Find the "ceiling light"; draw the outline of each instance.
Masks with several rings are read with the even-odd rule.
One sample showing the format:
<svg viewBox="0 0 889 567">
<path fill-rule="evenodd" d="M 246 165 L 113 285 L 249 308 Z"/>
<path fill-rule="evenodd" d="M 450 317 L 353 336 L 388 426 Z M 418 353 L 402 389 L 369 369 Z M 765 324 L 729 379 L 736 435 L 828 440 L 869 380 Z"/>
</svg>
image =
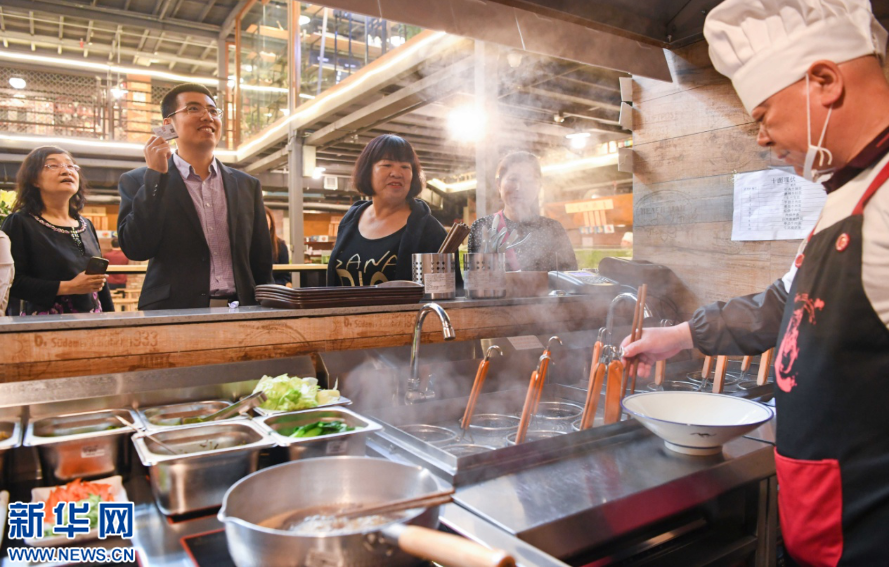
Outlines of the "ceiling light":
<svg viewBox="0 0 889 567">
<path fill-rule="evenodd" d="M 473 105 L 468 105 L 453 109 L 449 114 L 447 119 L 448 123 L 448 129 L 452 137 L 460 142 L 476 142 L 483 136 L 485 127 L 485 114 L 478 108 Z"/>
<path fill-rule="evenodd" d="M 116 87 L 110 89 L 110 91 L 112 95 L 115 99 L 119 99 L 123 97 L 128 91 L 125 89 L 124 89 Z"/>
<path fill-rule="evenodd" d="M 322 167 L 315 167 L 312 173 L 312 178 L 317 180 L 322 178 L 324 171 L 326 171 L 326 168 Z"/>
<path fill-rule="evenodd" d="M 396 35 L 389 38 L 389 43 L 395 47 L 397 47 L 402 45 L 407 41 L 404 37 Z"/>
<path fill-rule="evenodd" d="M 98 70 L 121 75 L 134 74 L 159 78 L 177 82 L 197 83 L 214 86 L 218 85 L 218 80 L 214 77 L 189 76 L 151 69 L 142 69 L 99 63 L 91 61 L 66 58 L 0 50 L 0 59 L 14 60 L 31 62 L 58 67 L 80 68 L 85 69 Z"/>
<path fill-rule="evenodd" d="M 26 86 L 26 82 L 24 78 L 18 77 L 13 77 L 9 79 L 9 83 L 13 88 L 18 89 L 24 89 Z"/>
<path fill-rule="evenodd" d="M 566 138 L 569 139 L 571 148 L 578 150 L 584 149 L 587 145 L 591 134 L 587 132 L 579 132 L 566 135 Z"/>
<path fill-rule="evenodd" d="M 300 15 L 299 20 L 299 25 L 302 26 L 306 25 L 311 22 L 311 18 L 308 16 L 304 15 Z"/>
</svg>

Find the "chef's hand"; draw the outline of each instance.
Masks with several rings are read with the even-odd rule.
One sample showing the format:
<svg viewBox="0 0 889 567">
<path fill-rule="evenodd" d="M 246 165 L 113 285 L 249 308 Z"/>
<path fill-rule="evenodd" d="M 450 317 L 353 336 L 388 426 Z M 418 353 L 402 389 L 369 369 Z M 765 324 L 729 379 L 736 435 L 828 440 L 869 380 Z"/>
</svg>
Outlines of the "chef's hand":
<svg viewBox="0 0 889 567">
<path fill-rule="evenodd" d="M 629 358 L 638 357 L 639 362 L 638 374 L 644 377 L 648 377 L 655 362 L 673 357 L 681 351 L 693 348 L 693 342 L 690 328 L 687 322 L 678 325 L 664 328 L 659 327 L 645 328 L 640 339 L 632 343 L 629 335 L 621 342 L 624 364 Z"/>
<path fill-rule="evenodd" d="M 152 136 L 148 141 L 144 147 L 144 153 L 147 167 L 161 173 L 166 173 L 168 169 L 168 160 L 172 155 L 172 150 L 168 142 L 159 136 Z"/>
</svg>

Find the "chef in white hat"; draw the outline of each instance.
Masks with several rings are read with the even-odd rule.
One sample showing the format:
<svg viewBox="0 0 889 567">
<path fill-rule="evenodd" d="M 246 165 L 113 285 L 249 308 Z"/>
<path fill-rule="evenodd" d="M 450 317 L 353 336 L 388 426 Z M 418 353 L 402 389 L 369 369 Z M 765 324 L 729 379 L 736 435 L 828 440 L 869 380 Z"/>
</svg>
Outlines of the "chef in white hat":
<svg viewBox="0 0 889 567">
<path fill-rule="evenodd" d="M 708 355 L 753 355 L 777 346 L 775 361 L 777 422 L 776 455 L 782 533 L 788 553 L 802 565 L 889 565 L 889 413 L 889 205 L 889 86 L 883 72 L 887 33 L 875 19 L 868 0 L 727 0 L 709 12 L 704 30 L 714 68 L 731 79 L 742 103 L 759 125 L 757 141 L 805 177 L 823 183 L 828 197 L 817 225 L 802 246 L 789 273 L 762 293 L 701 307 L 688 322 L 666 329 L 646 329 L 638 342 L 624 341 L 626 358 L 640 357 L 640 371 L 647 374 L 652 363 L 694 346 Z"/>
</svg>

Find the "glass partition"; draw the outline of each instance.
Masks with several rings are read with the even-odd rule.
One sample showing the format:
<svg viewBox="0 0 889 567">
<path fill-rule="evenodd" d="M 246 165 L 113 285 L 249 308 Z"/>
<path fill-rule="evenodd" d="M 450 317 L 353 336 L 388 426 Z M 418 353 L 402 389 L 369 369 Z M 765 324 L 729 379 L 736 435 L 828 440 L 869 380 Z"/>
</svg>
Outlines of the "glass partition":
<svg viewBox="0 0 889 567">
<path fill-rule="evenodd" d="M 276 120 L 286 115 L 288 108 L 288 19 L 287 0 L 272 0 L 268 2 L 256 2 L 238 20 L 237 57 L 238 72 L 235 77 L 229 76 L 230 81 L 239 80 L 237 119 L 240 128 L 239 139 L 243 140 L 261 131 Z"/>
</svg>

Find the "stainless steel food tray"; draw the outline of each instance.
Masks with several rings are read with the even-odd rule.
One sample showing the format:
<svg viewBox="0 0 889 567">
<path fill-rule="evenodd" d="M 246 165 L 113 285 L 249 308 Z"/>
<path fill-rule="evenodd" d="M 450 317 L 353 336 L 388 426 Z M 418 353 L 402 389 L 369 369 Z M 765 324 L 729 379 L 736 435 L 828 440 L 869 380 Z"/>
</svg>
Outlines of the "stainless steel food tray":
<svg viewBox="0 0 889 567">
<path fill-rule="evenodd" d="M 38 446 L 54 444 L 70 441 L 131 433 L 132 431 L 117 420 L 116 416 L 121 417 L 137 427 L 145 427 L 137 413 L 130 409 L 109 409 L 95 411 L 75 413 L 43 418 L 30 422 L 27 428 L 24 441 L 24 446 Z M 82 429 L 98 428 L 104 425 L 109 428 L 104 430 L 88 431 Z"/>
<path fill-rule="evenodd" d="M 98 478 L 128 473 L 131 457 L 131 448 L 128 442 L 132 430 L 121 423 L 117 418 L 121 418 L 137 427 L 141 427 L 142 423 L 135 412 L 129 409 L 108 409 L 42 418 L 29 423 L 25 436 L 24 445 L 37 448 L 45 479 L 50 482 L 68 482 L 77 478 Z"/>
<path fill-rule="evenodd" d="M 137 433 L 133 435 L 133 443 L 144 466 L 150 466 L 171 461 L 180 461 L 191 460 L 206 456 L 257 448 L 268 448 L 276 444 L 269 434 L 251 420 L 188 425 L 151 433 Z M 178 449 L 187 451 L 183 454 L 173 455 L 151 439 L 158 439 L 164 443 Z M 251 436 L 252 431 L 252 440 L 246 444 L 233 445 L 232 435 Z M 224 438 L 223 442 L 214 445 L 214 436 Z M 188 451 L 195 448 L 199 450 Z"/>
<path fill-rule="evenodd" d="M 200 417 L 209 415 L 230 406 L 231 402 L 220 400 L 209 400 L 165 405 L 139 409 L 138 414 L 148 431 L 163 431 L 168 430 L 172 427 L 182 427 L 187 425 L 162 425 L 157 422 L 166 419 Z M 226 422 L 234 420 L 250 419 L 248 415 L 238 415 L 217 422 Z"/>
<path fill-rule="evenodd" d="M 10 449 L 16 448 L 21 445 L 22 435 L 21 420 L 18 418 L 13 419 L 6 419 L 0 420 L 0 432 L 8 434 L 10 436 L 4 440 L 0 441 L 0 454 Z"/>
<path fill-rule="evenodd" d="M 179 455 L 170 454 L 161 446 L 143 433 L 133 435 L 133 443 L 142 462 L 148 468 L 152 492 L 158 507 L 164 515 L 180 515 L 221 505 L 225 492 L 233 484 L 245 476 L 257 470 L 259 454 L 261 450 L 275 445 L 275 441 L 260 427 L 249 419 L 224 422 L 183 426 L 153 433 L 151 436 L 176 449 L 193 451 Z"/>
<path fill-rule="evenodd" d="M 382 430 L 382 426 L 348 409 L 340 407 L 328 407 L 330 408 L 307 410 L 257 418 L 254 421 L 271 436 L 278 446 L 286 448 L 290 460 L 328 456 L 351 455 L 364 456 L 367 438 L 373 433 Z M 277 431 L 284 428 L 295 427 L 319 421 L 333 421 L 342 420 L 349 426 L 357 428 L 353 431 L 308 438 L 293 438 L 282 435 Z"/>
</svg>

